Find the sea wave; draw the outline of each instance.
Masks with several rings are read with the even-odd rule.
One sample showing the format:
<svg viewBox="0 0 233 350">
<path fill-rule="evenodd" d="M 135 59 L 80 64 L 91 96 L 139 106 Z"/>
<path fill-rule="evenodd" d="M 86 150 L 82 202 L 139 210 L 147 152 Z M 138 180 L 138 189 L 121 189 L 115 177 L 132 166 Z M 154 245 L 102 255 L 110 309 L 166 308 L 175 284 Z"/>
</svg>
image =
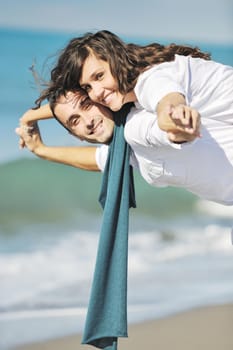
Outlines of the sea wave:
<svg viewBox="0 0 233 350">
<path fill-rule="evenodd" d="M 0 293 L 0 311 L 55 308 L 60 307 L 86 306 L 98 243 L 98 235 L 87 231 L 65 232 L 57 237 L 41 237 L 39 246 L 36 240 L 30 250 L 18 247 L 13 250 L 0 254 L 0 278 L 2 282 Z M 131 279 L 135 281 L 142 276 L 153 276 L 155 267 L 159 268 L 165 264 L 176 263 L 181 260 L 201 257 L 213 254 L 225 256 L 232 256 L 232 247 L 230 243 L 230 235 L 229 228 L 215 225 L 208 225 L 203 227 L 175 227 L 169 234 L 159 230 L 130 233 L 129 238 L 129 274 Z M 28 237 L 24 237 L 25 243 Z"/>
<path fill-rule="evenodd" d="M 52 163 L 39 159 L 27 158 L 8 162 L 0 165 L 1 198 L 0 203 L 0 236 L 8 233 L 17 234 L 28 229 L 35 231 L 42 225 L 50 225 L 50 230 L 60 230 L 59 227 L 63 227 L 68 225 L 81 228 L 85 228 L 89 230 L 96 225 L 96 221 L 101 220 L 102 210 L 98 200 L 101 185 L 102 175 L 98 173 L 89 172 L 59 164 Z M 137 222 L 139 228 L 142 224 L 153 227 L 167 222 L 195 220 L 195 223 L 211 220 L 226 220 L 230 221 L 233 217 L 232 212 L 232 207 L 227 207 L 204 201 L 184 190 L 175 188 L 156 188 L 149 186 L 135 171 L 135 187 L 137 208 L 130 211 L 131 220 Z"/>
<path fill-rule="evenodd" d="M 0 349 L 7 349 L 15 345 L 83 331 L 93 274 L 98 243 L 98 232 L 78 231 L 65 231 L 56 236 L 49 234 L 35 237 L 30 243 L 30 233 L 20 238 L 21 246 L 12 242 L 12 248 L 0 253 L 0 278 L 1 282 L 0 297 L 0 327 L 1 331 L 0 344 Z M 233 284 L 232 280 L 233 264 L 232 247 L 230 241 L 230 233 L 228 227 L 216 224 L 190 225 L 182 223 L 162 229 L 131 231 L 129 235 L 128 284 L 128 319 L 130 323 L 161 317 L 177 312 L 199 306 L 221 303 L 233 302 Z M 9 237 L 5 237 L 5 238 L 9 245 Z M 24 331 L 30 328 L 30 332 Z"/>
</svg>

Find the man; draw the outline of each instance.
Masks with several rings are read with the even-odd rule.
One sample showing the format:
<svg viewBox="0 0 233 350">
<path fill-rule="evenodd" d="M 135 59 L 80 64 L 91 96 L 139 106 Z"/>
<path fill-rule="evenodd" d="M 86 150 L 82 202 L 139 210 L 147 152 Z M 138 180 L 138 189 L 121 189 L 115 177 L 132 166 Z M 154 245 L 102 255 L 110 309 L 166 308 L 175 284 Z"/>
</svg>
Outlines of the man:
<svg viewBox="0 0 233 350">
<path fill-rule="evenodd" d="M 205 120 L 202 120 L 202 137 L 196 138 L 198 131 L 198 121 L 190 121 L 197 126 L 193 134 L 184 130 L 191 119 L 183 115 L 183 109 L 178 106 L 175 110 L 171 105 L 171 121 L 166 121 L 167 133 L 159 128 L 155 115 L 144 110 L 138 110 L 132 108 L 127 118 L 125 129 L 125 138 L 132 148 L 131 161 L 132 166 L 138 169 L 143 177 L 149 184 L 160 187 L 165 186 L 175 186 L 184 188 L 202 198 L 226 205 L 233 205 L 233 157 L 232 144 L 233 126 L 224 124 L 219 121 L 214 121 L 207 125 Z M 111 112 L 107 109 L 94 103 L 84 94 L 80 92 L 69 92 L 65 95 L 61 95 L 50 103 L 54 115 L 58 120 L 68 131 L 82 140 L 86 140 L 92 143 L 103 143 L 107 144 L 111 141 L 114 125 Z M 16 130 L 20 138 L 21 147 L 26 146 L 39 157 L 52 161 L 58 162 L 84 169 L 94 171 L 103 170 L 107 159 L 108 146 L 94 147 L 49 147 L 43 144 L 38 129 L 33 128 L 32 133 L 28 128 L 36 120 L 52 117 L 50 107 L 46 105 L 33 112 L 27 112 L 21 120 L 22 126 Z M 174 126 L 174 120 L 180 122 L 181 126 Z"/>
<path fill-rule="evenodd" d="M 97 164 L 96 159 L 96 152 L 98 153 L 99 147 L 53 147 L 43 144 L 36 121 L 49 119 L 55 117 L 60 124 L 68 130 L 72 135 L 90 143 L 103 144 L 109 144 L 113 134 L 114 124 L 112 112 L 108 109 L 91 101 L 85 93 L 81 91 L 76 92 L 68 92 L 65 96 L 62 94 L 51 100 L 49 104 L 42 106 L 38 109 L 31 109 L 26 112 L 20 120 L 20 127 L 16 129 L 16 133 L 20 136 L 20 148 L 26 147 L 38 157 L 52 161 L 62 163 L 83 169 L 93 171 L 99 171 L 101 170 Z M 181 141 L 181 135 L 177 130 L 175 134 L 170 133 L 174 140 Z M 195 134 L 184 134 L 184 141 L 195 139 Z M 107 147 L 103 147 L 104 150 L 107 151 Z M 175 123 L 171 123 L 173 127 Z"/>
<path fill-rule="evenodd" d="M 43 120 L 55 117 L 68 131 L 68 132 L 82 140 L 88 141 L 90 143 L 101 143 L 108 144 L 112 138 L 114 126 L 114 122 L 112 118 L 112 113 L 108 110 L 91 102 L 87 96 L 81 93 L 70 93 L 65 96 L 61 95 L 56 102 L 52 104 L 53 114 L 48 104 L 39 108 L 41 109 L 29 110 L 20 121 L 20 127 L 16 129 L 16 133 L 20 136 L 20 147 L 22 148 L 26 146 L 29 150 L 39 157 L 47 160 L 65 164 L 91 171 L 100 171 L 96 161 L 96 153 L 97 147 L 82 147 L 78 146 L 74 147 L 56 147 L 46 146 L 42 141 L 38 126 L 34 123 L 38 120 Z"/>
</svg>

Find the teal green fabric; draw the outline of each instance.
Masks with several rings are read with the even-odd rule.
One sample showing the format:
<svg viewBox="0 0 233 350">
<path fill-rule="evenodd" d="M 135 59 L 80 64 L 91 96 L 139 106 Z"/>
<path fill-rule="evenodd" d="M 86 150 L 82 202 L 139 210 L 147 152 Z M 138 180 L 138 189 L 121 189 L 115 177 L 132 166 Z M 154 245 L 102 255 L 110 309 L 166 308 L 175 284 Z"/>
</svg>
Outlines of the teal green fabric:
<svg viewBox="0 0 233 350">
<path fill-rule="evenodd" d="M 108 158 L 103 177 L 101 190 L 99 200 L 104 209 L 95 269 L 83 338 L 82 343 L 89 344 L 101 349 L 110 350 L 116 350 L 118 337 L 127 337 L 127 274 L 128 252 L 128 233 L 129 211 L 129 207 L 136 207 L 132 169 L 129 163 L 130 149 L 124 138 L 124 124 L 131 105 L 125 105 L 122 110 L 114 114 L 115 125 L 113 138 L 109 148 Z"/>
</svg>

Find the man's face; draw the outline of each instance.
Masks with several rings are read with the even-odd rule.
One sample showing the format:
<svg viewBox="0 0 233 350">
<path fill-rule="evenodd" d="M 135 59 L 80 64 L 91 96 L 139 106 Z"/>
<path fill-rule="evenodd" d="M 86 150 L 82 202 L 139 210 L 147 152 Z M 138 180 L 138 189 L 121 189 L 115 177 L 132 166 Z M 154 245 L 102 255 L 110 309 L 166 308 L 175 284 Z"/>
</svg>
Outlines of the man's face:
<svg viewBox="0 0 233 350">
<path fill-rule="evenodd" d="M 80 92 L 68 92 L 66 96 L 62 96 L 59 98 L 54 110 L 55 113 L 60 122 L 67 128 L 69 129 L 71 133 L 79 138 L 79 139 L 87 141 L 91 143 L 109 143 L 113 135 L 114 123 L 112 116 L 112 112 L 108 109 L 93 102 L 92 102 L 88 96 Z"/>
</svg>

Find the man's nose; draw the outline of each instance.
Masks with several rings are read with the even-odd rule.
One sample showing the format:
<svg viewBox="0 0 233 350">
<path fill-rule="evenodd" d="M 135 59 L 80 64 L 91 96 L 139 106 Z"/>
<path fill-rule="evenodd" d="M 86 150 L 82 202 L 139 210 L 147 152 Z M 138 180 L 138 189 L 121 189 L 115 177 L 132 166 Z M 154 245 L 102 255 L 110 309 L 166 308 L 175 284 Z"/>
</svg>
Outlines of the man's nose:
<svg viewBox="0 0 233 350">
<path fill-rule="evenodd" d="M 94 124 L 94 120 L 93 116 L 89 115 L 86 115 L 84 121 L 87 128 L 89 129 L 93 128 Z"/>
</svg>

